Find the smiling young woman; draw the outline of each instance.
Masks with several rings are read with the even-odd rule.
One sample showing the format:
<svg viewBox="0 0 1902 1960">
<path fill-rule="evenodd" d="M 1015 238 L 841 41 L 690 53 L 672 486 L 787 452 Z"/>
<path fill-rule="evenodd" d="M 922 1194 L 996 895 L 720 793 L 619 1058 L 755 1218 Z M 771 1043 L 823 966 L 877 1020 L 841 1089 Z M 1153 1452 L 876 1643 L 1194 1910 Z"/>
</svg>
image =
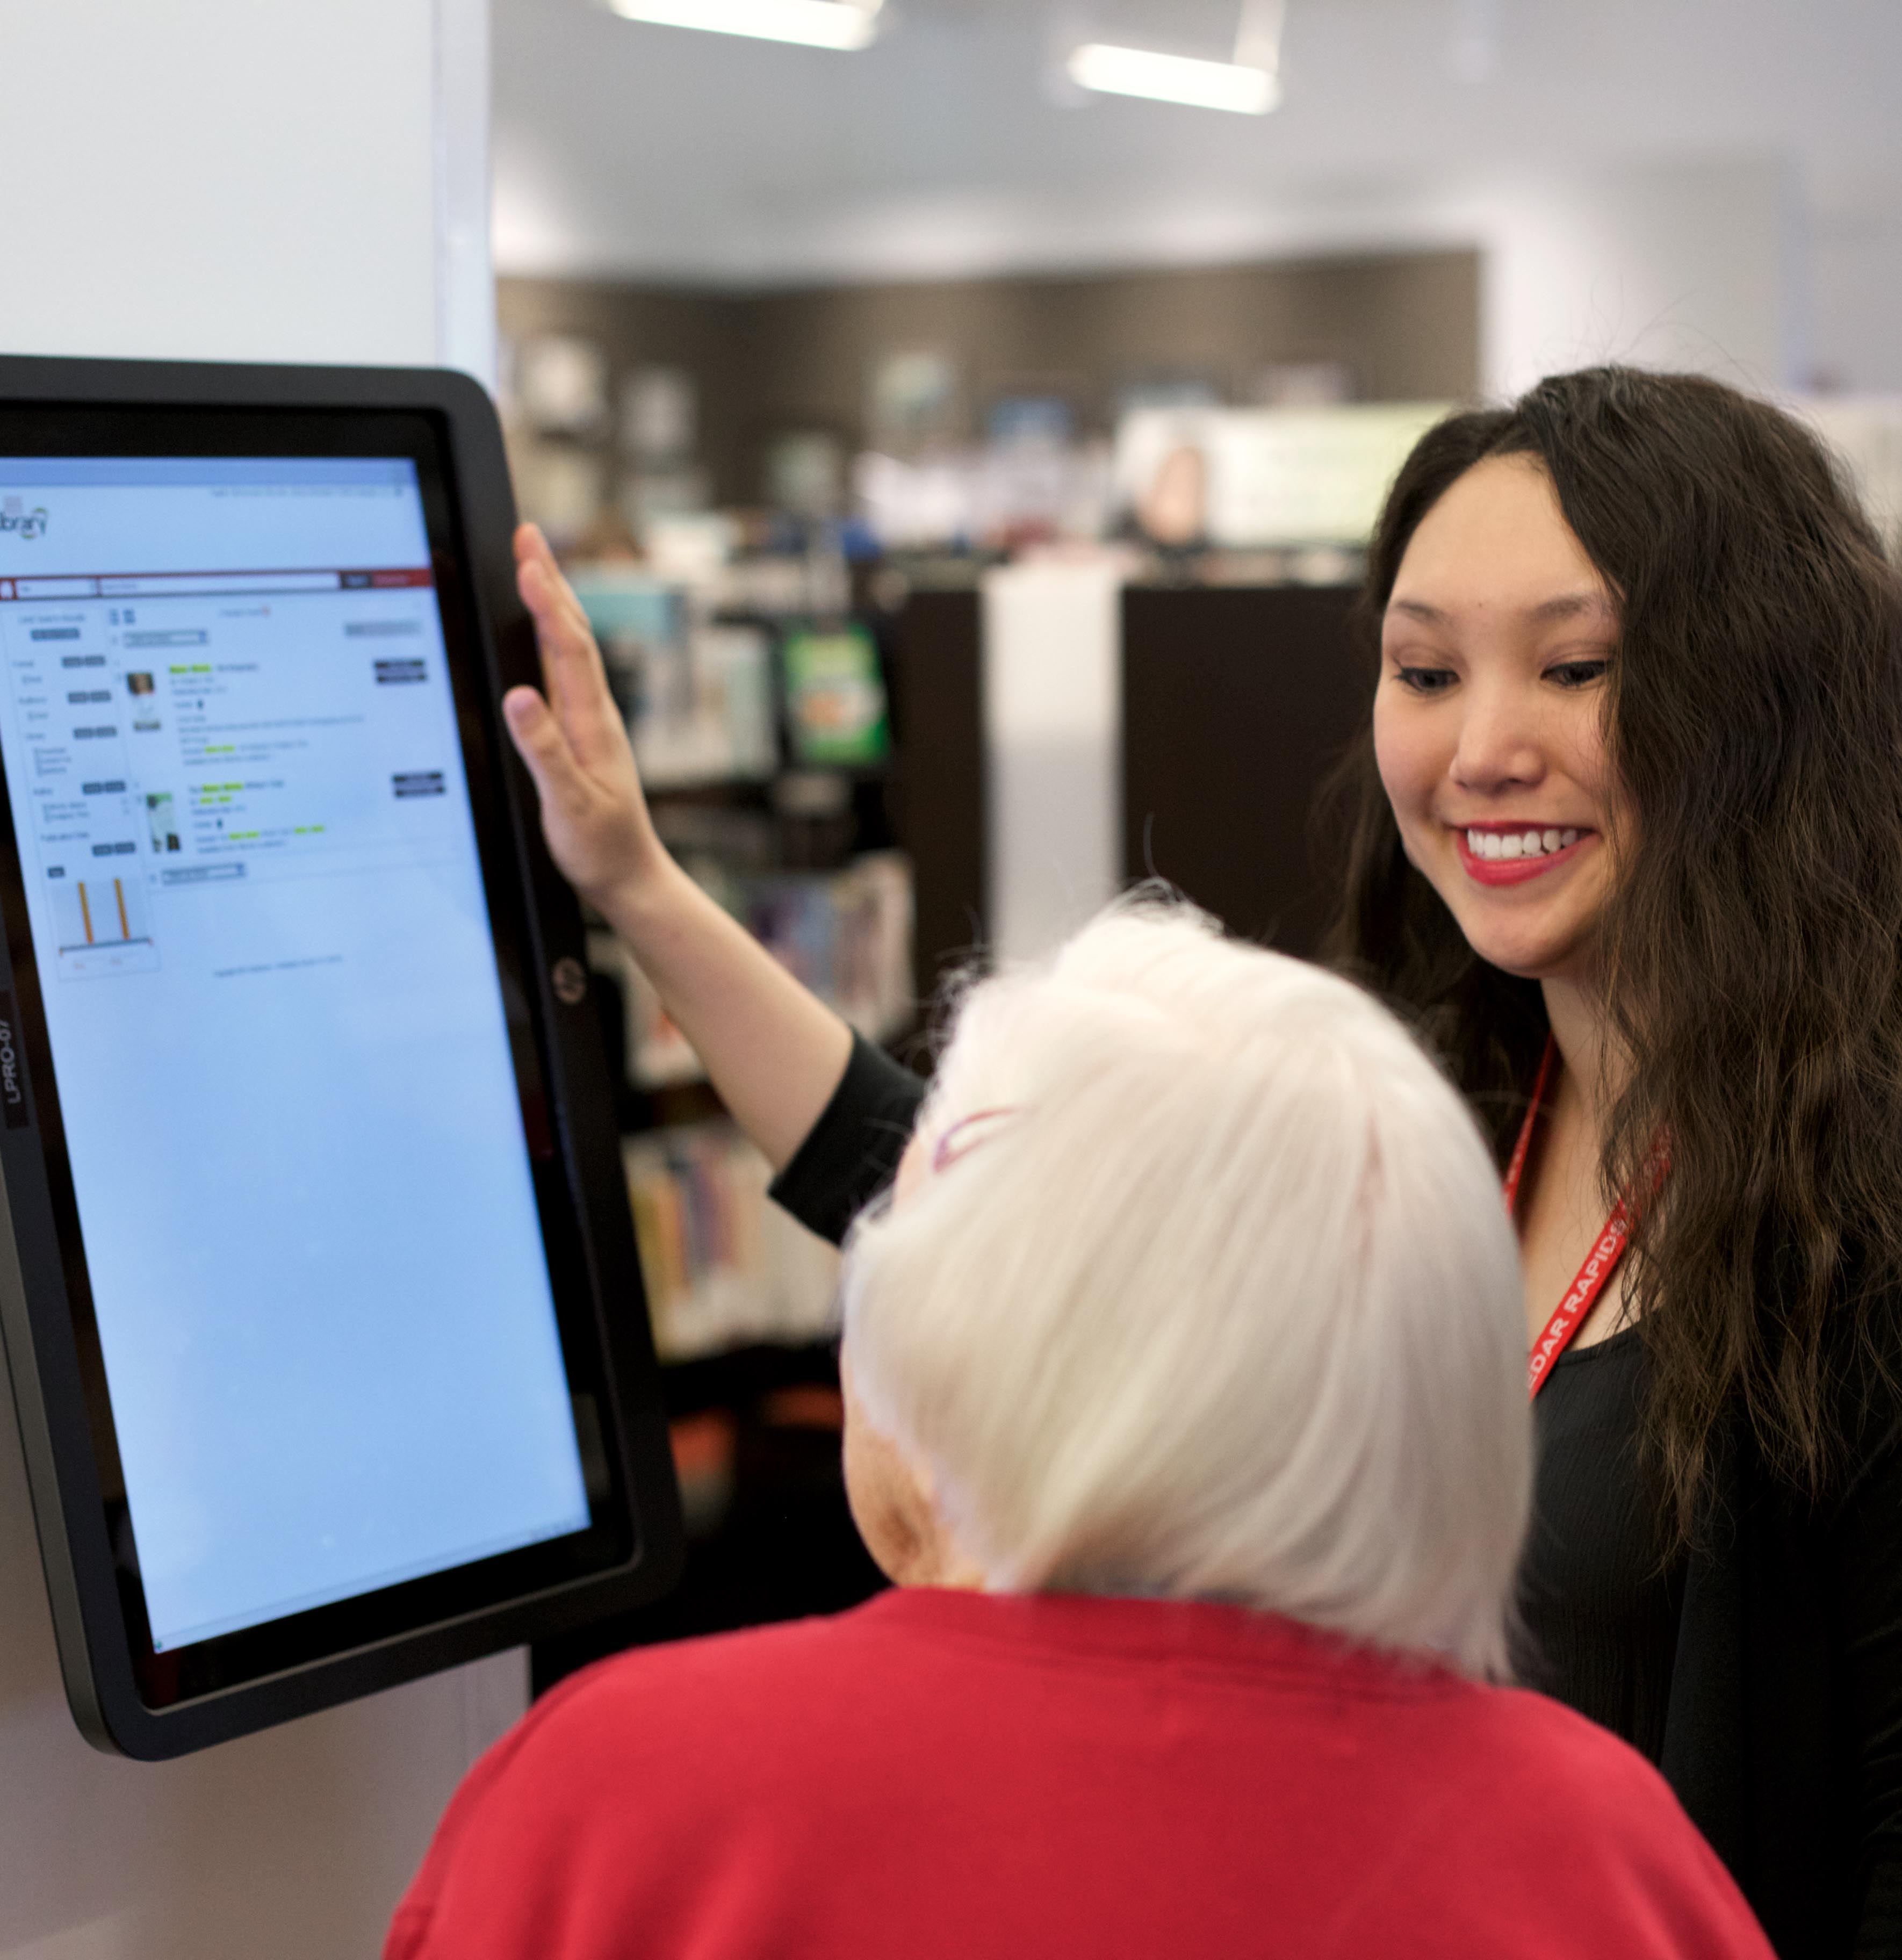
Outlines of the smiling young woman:
<svg viewBox="0 0 1902 1960">
<path fill-rule="evenodd" d="M 1560 1357 L 1534 1376 L 1541 1468 L 1522 1587 L 1526 1674 L 1658 1760 L 1787 1955 L 1902 1951 L 1902 597 L 1865 520 L 1814 438 L 1785 415 L 1707 380 L 1605 368 L 1547 380 L 1512 409 L 1455 416 L 1422 441 L 1396 482 L 1372 552 L 1368 597 L 1380 654 L 1372 724 L 1346 777 L 1356 800 L 1351 870 L 1333 954 L 1414 1020 L 1490 1128 L 1502 1166 L 1518 1153 L 1517 1204 L 1531 1338 L 1610 1243 L 1610 1274 Z"/>
</svg>

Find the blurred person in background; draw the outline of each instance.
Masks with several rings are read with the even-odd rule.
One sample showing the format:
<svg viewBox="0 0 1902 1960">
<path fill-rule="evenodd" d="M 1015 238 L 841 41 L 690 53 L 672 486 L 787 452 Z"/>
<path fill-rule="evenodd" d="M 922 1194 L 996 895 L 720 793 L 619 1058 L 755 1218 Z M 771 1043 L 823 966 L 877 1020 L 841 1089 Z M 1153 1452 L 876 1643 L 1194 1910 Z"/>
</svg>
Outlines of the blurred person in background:
<svg viewBox="0 0 1902 1960">
<path fill-rule="evenodd" d="M 1651 1767 L 1606 1732 L 1544 1697 L 1483 1684 L 1501 1670 L 1531 1482 L 1518 1259 L 1484 1140 L 1454 1092 L 1395 1020 L 1348 982 L 1269 952 L 1229 944 L 1194 913 L 1123 907 L 1043 963 L 971 991 L 886 1204 L 863 1216 L 850 1239 L 844 1284 L 847 1490 L 867 1544 L 899 1589 L 842 1615 L 634 1652 L 552 1693 L 470 1774 L 391 1931 L 390 1960 L 606 1960 L 611 1955 L 1250 1955 L 1767 1956 L 1741 1895 Z"/>
<path fill-rule="evenodd" d="M 1347 781 L 1352 865 L 1333 953 L 1434 1042 L 1493 1141 L 1519 1237 L 1538 1450 L 1532 1532 L 1522 1577 L 1522 1673 L 1655 1761 L 1741 1885 L 1786 1960 L 1902 1950 L 1902 601 L 1868 524 L 1812 434 L 1779 411 L 1706 380 L 1605 368 L 1546 380 L 1512 408 L 1455 415 L 1423 438 L 1392 490 L 1371 552 L 1367 612 L 1382 641 L 1372 721 Z M 584 617 L 536 534 L 519 539 L 521 594 L 537 621 L 550 702 L 520 689 L 504 704 L 558 863 L 633 950 L 730 1109 L 775 1166 L 779 1201 L 835 1241 L 892 1176 L 923 1087 L 796 985 L 670 861 L 654 832 Z"/>
</svg>

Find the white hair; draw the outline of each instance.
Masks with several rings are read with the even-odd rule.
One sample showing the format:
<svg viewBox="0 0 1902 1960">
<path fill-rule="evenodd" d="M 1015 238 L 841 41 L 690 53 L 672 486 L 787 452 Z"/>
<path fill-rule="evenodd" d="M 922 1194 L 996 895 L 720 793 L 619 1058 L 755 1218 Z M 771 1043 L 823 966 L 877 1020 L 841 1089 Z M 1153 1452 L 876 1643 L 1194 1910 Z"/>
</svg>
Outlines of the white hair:
<svg viewBox="0 0 1902 1960">
<path fill-rule="evenodd" d="M 1519 1262 L 1490 1157 L 1457 1094 L 1392 1016 L 1349 982 L 1283 956 L 1225 941 L 1203 915 L 1150 899 L 1112 907 L 1045 962 L 978 983 L 964 999 L 919 1127 L 940 1163 L 899 1204 L 868 1213 L 852 1233 L 844 1285 L 845 1338 L 857 1398 L 870 1423 L 930 1469 L 949 1528 L 994 1586 L 1232 1600 L 1393 1648 L 1428 1651 L 1477 1675 L 1504 1673 L 1510 1596 L 1530 1498 L 1531 1446 Z"/>
</svg>

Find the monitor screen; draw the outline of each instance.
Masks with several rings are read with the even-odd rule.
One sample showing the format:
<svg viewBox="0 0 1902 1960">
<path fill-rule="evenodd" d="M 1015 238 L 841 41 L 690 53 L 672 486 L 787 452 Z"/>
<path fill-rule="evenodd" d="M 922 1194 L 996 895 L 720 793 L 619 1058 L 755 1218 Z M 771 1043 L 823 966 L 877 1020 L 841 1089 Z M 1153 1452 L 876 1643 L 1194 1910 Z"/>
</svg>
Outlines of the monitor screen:
<svg viewBox="0 0 1902 1960">
<path fill-rule="evenodd" d="M 0 457 L 0 749 L 33 969 L 123 1500 L 150 1659 L 588 1530 L 591 1503 L 535 1170 L 535 1144 L 485 875 L 425 496 L 426 456 L 122 455 Z M 0 1045 L 0 1115 L 24 1125 L 26 1091 L 10 1041 Z M 179 1677 L 148 1669 L 148 1699 L 164 1700 Z"/>
<path fill-rule="evenodd" d="M 585 1528 L 589 1514 L 509 1046 L 415 463 L 411 459 L 143 459 L 0 460 L 0 741 L 101 1350 L 155 1652 Z"/>
</svg>

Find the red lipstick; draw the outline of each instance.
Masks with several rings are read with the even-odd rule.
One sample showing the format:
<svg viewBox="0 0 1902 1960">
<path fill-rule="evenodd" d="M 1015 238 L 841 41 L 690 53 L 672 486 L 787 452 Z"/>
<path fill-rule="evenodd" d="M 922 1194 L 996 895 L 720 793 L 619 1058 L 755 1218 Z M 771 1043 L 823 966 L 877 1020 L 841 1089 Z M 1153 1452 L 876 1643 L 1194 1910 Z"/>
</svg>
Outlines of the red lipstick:
<svg viewBox="0 0 1902 1960">
<path fill-rule="evenodd" d="M 1496 887 L 1523 884 L 1571 861 L 1598 837 L 1596 832 L 1579 829 L 1574 842 L 1557 850 L 1531 857 L 1491 858 L 1478 855 L 1471 849 L 1468 833 L 1519 837 L 1533 830 L 1542 833 L 1558 826 L 1529 823 L 1503 823 L 1496 822 L 1454 827 L 1456 846 L 1464 870 L 1477 883 Z"/>
</svg>

